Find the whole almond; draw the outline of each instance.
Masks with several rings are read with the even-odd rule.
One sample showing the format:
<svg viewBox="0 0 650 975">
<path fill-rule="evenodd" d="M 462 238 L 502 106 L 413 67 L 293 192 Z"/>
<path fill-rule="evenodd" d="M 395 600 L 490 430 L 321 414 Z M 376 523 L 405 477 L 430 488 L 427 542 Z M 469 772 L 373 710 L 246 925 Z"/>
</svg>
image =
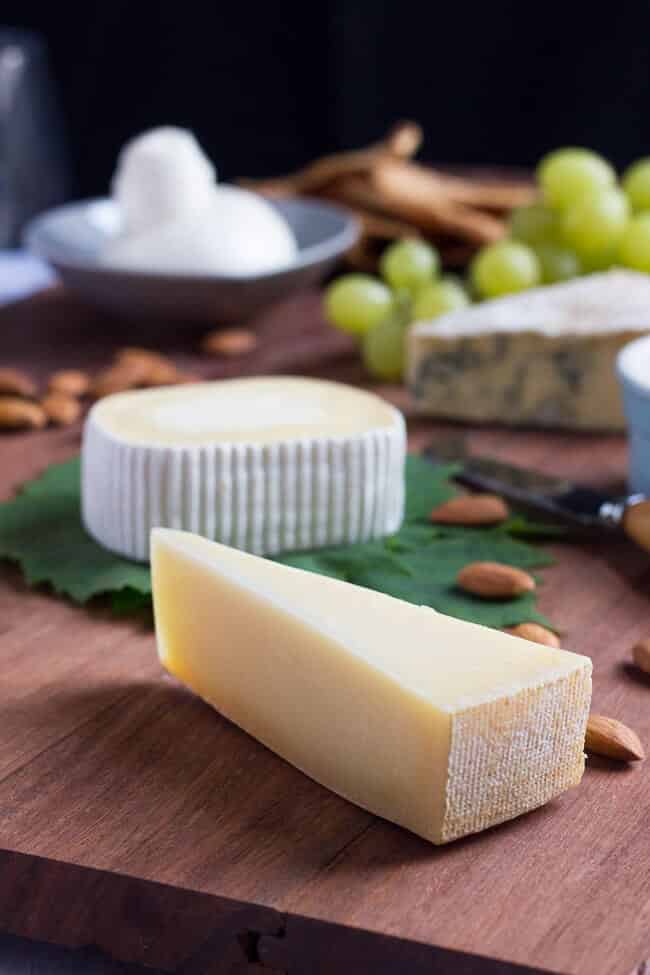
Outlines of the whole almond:
<svg viewBox="0 0 650 975">
<path fill-rule="evenodd" d="M 556 634 L 542 625 L 535 622 L 525 622 L 505 629 L 506 632 L 532 642 L 555 648 L 560 648 L 560 640 Z"/>
<path fill-rule="evenodd" d="M 50 377 L 48 383 L 48 391 L 51 393 L 60 393 L 68 396 L 81 397 L 87 394 L 90 388 L 90 378 L 87 373 L 81 370 L 69 369 L 54 372 Z"/>
<path fill-rule="evenodd" d="M 7 395 L 30 398 L 35 396 L 37 390 L 36 385 L 33 381 L 27 374 L 20 370 L 11 368 L 0 368 L 0 394 Z"/>
<path fill-rule="evenodd" d="M 650 674 L 650 638 L 645 638 L 635 644 L 632 650 L 633 659 L 638 668 L 644 672 Z"/>
<path fill-rule="evenodd" d="M 97 398 L 135 388 L 143 382 L 148 374 L 149 367 L 143 363 L 129 361 L 116 364 L 101 372 L 95 377 L 91 389 L 92 395 Z"/>
<path fill-rule="evenodd" d="M 46 426 L 47 418 L 45 412 L 39 404 L 13 396 L 0 396 L 0 428 L 9 429 L 18 429 L 25 428 L 38 429 Z"/>
<path fill-rule="evenodd" d="M 49 420 L 56 425 L 61 426 L 66 426 L 75 422 L 79 417 L 81 413 L 81 405 L 75 397 L 59 392 L 51 392 L 42 399 L 41 405 Z"/>
<path fill-rule="evenodd" d="M 146 386 L 155 386 L 173 384 L 177 382 L 178 371 L 175 365 L 170 359 L 155 351 L 142 348 L 129 347 L 119 351 L 116 358 L 117 365 L 127 365 L 141 371 L 142 377 L 138 384 Z"/>
<path fill-rule="evenodd" d="M 462 589 L 472 594 L 491 599 L 509 599 L 534 590 L 536 586 L 535 581 L 531 575 L 521 569 L 495 562 L 474 562 L 464 567 L 457 576 L 457 585 Z"/>
<path fill-rule="evenodd" d="M 591 714 L 588 719 L 585 743 L 586 750 L 592 753 L 623 761 L 640 761 L 645 759 L 645 750 L 636 733 L 620 721 L 595 714 Z"/>
<path fill-rule="evenodd" d="M 254 333 L 246 329 L 225 329 L 211 332 L 206 335 L 200 345 L 203 352 L 210 355 L 234 358 L 248 354 L 256 348 L 258 341 Z"/>
<path fill-rule="evenodd" d="M 481 495 L 468 495 L 456 497 L 434 508 L 430 514 L 430 520 L 435 523 L 442 524 L 454 524 L 472 526 L 500 524 L 509 517 L 509 508 L 501 497 L 495 495 L 483 494 Z"/>
</svg>

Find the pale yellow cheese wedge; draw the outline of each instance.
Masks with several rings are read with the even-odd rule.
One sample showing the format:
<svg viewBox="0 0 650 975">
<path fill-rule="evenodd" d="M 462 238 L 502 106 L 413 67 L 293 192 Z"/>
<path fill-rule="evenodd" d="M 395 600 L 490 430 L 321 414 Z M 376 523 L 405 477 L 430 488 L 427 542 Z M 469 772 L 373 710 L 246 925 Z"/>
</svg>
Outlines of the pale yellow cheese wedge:
<svg viewBox="0 0 650 975">
<path fill-rule="evenodd" d="M 308 775 L 353 802 L 438 844 L 495 825 L 543 804 L 580 781 L 584 768 L 584 738 L 591 693 L 591 664 L 588 658 L 533 643 L 343 582 L 288 567 L 182 532 L 157 528 L 152 539 L 154 606 L 160 659 L 165 667 L 216 709 Z"/>
</svg>

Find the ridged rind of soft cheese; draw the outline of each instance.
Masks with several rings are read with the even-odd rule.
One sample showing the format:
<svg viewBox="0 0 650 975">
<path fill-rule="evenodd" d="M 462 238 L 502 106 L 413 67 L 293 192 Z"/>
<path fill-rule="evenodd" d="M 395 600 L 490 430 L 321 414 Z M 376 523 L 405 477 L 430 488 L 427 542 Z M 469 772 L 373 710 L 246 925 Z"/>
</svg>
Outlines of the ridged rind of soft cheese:
<svg viewBox="0 0 650 975">
<path fill-rule="evenodd" d="M 393 409 L 391 425 L 354 435 L 331 438 L 321 437 L 270 443 L 213 443 L 180 445 L 147 445 L 122 440 L 99 424 L 91 411 L 84 430 L 82 457 L 82 511 L 84 524 L 90 535 L 108 549 L 135 560 L 148 560 L 151 528 L 164 527 L 186 530 L 258 555 L 370 540 L 397 531 L 403 518 L 406 436 L 403 415 Z"/>
<path fill-rule="evenodd" d="M 615 370 L 616 353 L 630 340 L 650 330 L 650 276 L 635 272 L 611 271 L 490 301 L 413 326 L 408 339 L 408 384 L 419 409 L 426 414 L 482 422 L 497 422 L 591 430 L 623 430 L 624 419 Z"/>
<path fill-rule="evenodd" d="M 163 666 L 224 715 L 313 779 L 366 809 L 439 844 L 489 827 L 534 809 L 579 782 L 584 768 L 584 740 L 591 693 L 591 661 L 586 657 L 544 647 L 375 592 L 216 546 L 199 537 L 162 530 L 154 533 L 152 571 L 158 652 Z"/>
</svg>

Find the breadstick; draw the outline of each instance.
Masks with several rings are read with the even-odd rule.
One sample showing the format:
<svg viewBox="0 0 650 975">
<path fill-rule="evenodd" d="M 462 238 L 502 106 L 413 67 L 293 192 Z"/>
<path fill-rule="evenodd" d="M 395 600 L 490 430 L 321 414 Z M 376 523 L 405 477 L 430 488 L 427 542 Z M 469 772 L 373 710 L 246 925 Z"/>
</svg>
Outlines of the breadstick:
<svg viewBox="0 0 650 975">
<path fill-rule="evenodd" d="M 340 202 L 351 208 L 368 211 L 386 216 L 390 219 L 401 219 L 388 205 L 384 197 L 367 177 L 360 175 L 350 175 L 337 179 L 323 191 L 322 195 L 334 201 Z M 411 222 L 407 219 L 407 223 Z"/>
<path fill-rule="evenodd" d="M 466 240 L 481 244 L 496 241 L 506 235 L 505 223 L 495 217 L 465 205 L 449 200 L 436 179 L 431 180 L 429 171 L 402 161 L 383 159 L 373 168 L 371 176 L 372 185 L 382 202 L 381 210 L 400 219 L 413 223 L 425 232 L 446 231 L 457 235 Z"/>
<path fill-rule="evenodd" d="M 418 228 L 410 223 L 377 213 L 361 205 L 348 204 L 347 208 L 357 219 L 361 226 L 363 236 L 391 240 L 403 238 L 414 238 L 423 236 Z M 341 197 L 331 193 L 327 192 L 319 195 L 336 202 L 344 202 Z"/>
<path fill-rule="evenodd" d="M 410 159 L 417 153 L 423 140 L 423 134 L 421 126 L 415 122 L 407 120 L 401 120 L 388 133 L 384 141 L 384 147 L 390 154 L 403 159 Z"/>
<path fill-rule="evenodd" d="M 254 180 L 240 180 L 240 185 L 271 196 L 313 193 L 340 177 L 352 174 L 367 173 L 380 158 L 385 157 L 408 158 L 416 152 L 422 140 L 422 130 L 416 122 L 402 121 L 392 128 L 383 140 L 363 149 L 349 151 L 323 156 L 313 161 L 303 168 L 287 176 L 276 179 L 258 181 Z"/>
<path fill-rule="evenodd" d="M 534 186 L 521 182 L 497 179 L 490 180 L 459 177 L 436 170 L 428 170 L 418 166 L 438 180 L 450 199 L 456 202 L 491 210 L 510 210 L 516 207 L 530 204 L 538 198 L 538 192 Z"/>
</svg>

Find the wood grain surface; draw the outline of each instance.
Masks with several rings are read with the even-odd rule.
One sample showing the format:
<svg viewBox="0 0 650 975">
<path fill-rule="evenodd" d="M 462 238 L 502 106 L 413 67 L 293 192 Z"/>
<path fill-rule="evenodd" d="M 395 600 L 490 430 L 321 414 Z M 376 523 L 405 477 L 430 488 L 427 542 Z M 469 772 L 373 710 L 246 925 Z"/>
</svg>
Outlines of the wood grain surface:
<svg viewBox="0 0 650 975">
<path fill-rule="evenodd" d="M 345 971 L 344 966 L 303 968 L 289 961 L 292 946 L 310 945 L 309 923 L 324 922 L 569 975 L 625 975 L 639 970 L 650 951 L 650 765 L 629 767 L 591 758 L 582 785 L 539 811 L 469 839 L 438 848 L 347 803 L 293 769 L 166 676 L 157 663 L 153 633 L 144 621 L 114 620 L 101 604 L 85 611 L 42 590 L 28 590 L 13 567 L 0 570 L 0 845 L 5 857 L 52 858 L 60 870 L 90 867 L 198 892 L 303 918 L 276 961 L 278 971 Z M 56 292 L 0 311 L 3 365 L 23 365 L 41 377 L 54 366 L 102 365 L 111 350 L 122 343 L 157 346 L 176 355 L 180 364 L 209 376 L 266 371 L 301 372 L 361 382 L 350 342 L 322 326 L 317 296 L 304 296 L 274 310 L 259 324 L 260 346 L 253 356 L 227 364 L 200 359 L 195 352 L 201 332 L 112 323 Z M 540 606 L 563 631 L 563 646 L 591 655 L 594 662 L 594 710 L 622 719 L 650 743 L 650 680 L 633 670 L 629 651 L 635 640 L 650 633 L 650 561 L 630 545 L 609 540 L 556 545 L 557 565 L 545 571 Z M 468 431 L 474 449 L 616 491 L 624 481 L 626 453 L 622 438 L 561 435 L 492 429 Z M 1 495 L 7 498 L 24 479 L 79 449 L 79 428 L 2 436 L 0 446 Z M 26 906 L 21 920 L 6 888 L 7 872 L 18 860 L 0 860 L 0 927 L 24 935 L 39 905 Z M 411 444 L 416 449 L 448 428 L 410 417 Z M 494 971 L 498 968 L 437 967 L 431 955 L 431 971 Z M 273 944 L 269 956 L 253 964 L 274 968 Z M 384 393 L 404 403 L 395 389 Z"/>
</svg>

